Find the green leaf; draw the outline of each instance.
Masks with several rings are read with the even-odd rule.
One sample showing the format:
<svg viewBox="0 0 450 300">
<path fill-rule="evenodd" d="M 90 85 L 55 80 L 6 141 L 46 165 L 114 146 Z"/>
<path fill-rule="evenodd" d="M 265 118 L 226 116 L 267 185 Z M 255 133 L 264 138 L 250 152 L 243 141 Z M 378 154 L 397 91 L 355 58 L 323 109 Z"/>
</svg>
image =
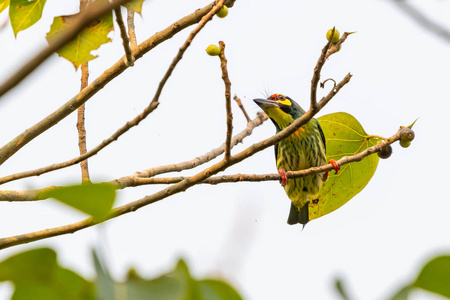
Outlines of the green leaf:
<svg viewBox="0 0 450 300">
<path fill-rule="evenodd" d="M 410 285 L 406 285 L 398 290 L 389 300 L 407 300 L 409 296 L 409 294 L 412 288 Z"/>
<path fill-rule="evenodd" d="M 336 290 L 339 294 L 343 300 L 350 300 L 349 294 L 348 293 L 344 286 L 343 280 L 340 278 L 336 278 L 335 280 L 335 284 Z"/>
<path fill-rule="evenodd" d="M 131 0 L 124 4 L 124 6 L 128 9 L 136 12 L 140 14 L 142 13 L 142 7 L 144 0 Z"/>
<path fill-rule="evenodd" d="M 323 185 L 320 190 L 318 200 L 311 202 L 309 208 L 310 220 L 318 218 L 331 212 L 342 206 L 357 194 L 368 184 L 376 169 L 379 159 L 377 155 L 369 155 L 359 162 L 350 163 L 343 166 L 337 175 L 332 170 L 328 179 Z M 376 144 L 379 139 L 368 135 L 358 121 L 354 117 L 349 114 L 341 112 L 323 116 L 318 119 L 321 125 L 326 139 L 327 155 L 327 160 L 333 159 L 337 160 L 345 156 L 355 155 Z"/>
<path fill-rule="evenodd" d="M 91 51 L 98 49 L 102 45 L 112 40 L 107 35 L 114 29 L 112 15 L 112 11 L 103 17 L 94 21 L 78 34 L 73 40 L 57 51 L 58 55 L 70 61 L 76 69 L 82 64 L 87 62 L 97 57 L 91 54 Z M 79 14 L 75 14 L 73 15 L 55 17 L 52 24 L 49 32 L 48 32 L 46 37 L 48 42 L 51 43 L 56 39 L 78 18 Z"/>
<path fill-rule="evenodd" d="M 0 13 L 6 9 L 10 4 L 10 0 L 0 0 Z"/>
<path fill-rule="evenodd" d="M 93 284 L 77 274 L 58 265 L 56 253 L 52 250 L 47 248 L 40 248 L 31 250 L 17 254 L 1 262 L 0 263 L 0 281 L 10 281 L 15 285 L 15 290 L 12 299 L 17 300 L 40 299 L 47 299 L 51 300 L 56 299 L 72 300 L 83 299 L 93 299 L 94 293 Z"/>
<path fill-rule="evenodd" d="M 40 20 L 44 6 L 45 6 L 46 0 L 10 0 L 10 5 L 9 14 L 14 34 L 17 36 L 18 32 L 28 28 Z"/>
<path fill-rule="evenodd" d="M 92 216 L 95 218 L 102 219 L 106 218 L 113 206 L 116 195 L 116 187 L 107 183 L 85 183 L 85 184 L 61 187 L 57 187 L 44 192 L 40 197 L 46 198 L 50 197 L 68 205 Z"/>
<path fill-rule="evenodd" d="M 425 290 L 439 294 L 448 298 L 450 298 L 450 256 L 441 256 L 433 259 L 426 264 L 421 271 L 418 276 L 418 277 L 413 285 L 415 287 L 421 288 Z"/>
<path fill-rule="evenodd" d="M 201 280 L 198 282 L 200 291 L 200 299 L 209 300 L 242 300 L 242 298 L 230 285 L 225 282 L 217 280 L 209 279 Z"/>
</svg>

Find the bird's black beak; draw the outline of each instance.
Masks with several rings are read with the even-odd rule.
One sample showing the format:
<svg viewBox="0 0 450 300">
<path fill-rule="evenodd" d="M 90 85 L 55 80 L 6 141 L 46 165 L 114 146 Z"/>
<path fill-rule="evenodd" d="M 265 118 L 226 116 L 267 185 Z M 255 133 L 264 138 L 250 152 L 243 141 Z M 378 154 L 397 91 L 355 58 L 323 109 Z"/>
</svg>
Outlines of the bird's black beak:
<svg viewBox="0 0 450 300">
<path fill-rule="evenodd" d="M 275 100 L 263 99 L 254 99 L 253 101 L 264 110 L 264 109 L 271 108 L 280 108 L 280 104 L 279 102 Z"/>
</svg>

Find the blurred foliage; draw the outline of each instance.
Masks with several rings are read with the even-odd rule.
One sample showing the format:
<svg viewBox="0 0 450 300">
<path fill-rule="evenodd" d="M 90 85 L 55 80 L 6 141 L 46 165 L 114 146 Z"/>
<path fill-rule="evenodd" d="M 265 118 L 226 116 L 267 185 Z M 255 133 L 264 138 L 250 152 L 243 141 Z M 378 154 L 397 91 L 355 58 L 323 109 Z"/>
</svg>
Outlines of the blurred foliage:
<svg viewBox="0 0 450 300">
<path fill-rule="evenodd" d="M 411 282 L 400 287 L 388 300 L 409 300 L 412 292 L 419 289 L 439 295 L 450 299 L 450 255 L 443 255 L 434 258 L 427 262 L 420 271 L 416 279 Z M 342 287 L 342 279 L 336 279 L 335 284 L 337 292 L 343 300 L 347 300 L 352 299 L 347 292 Z"/>
<path fill-rule="evenodd" d="M 346 203 L 362 190 L 368 183 L 374 174 L 379 160 L 378 156 L 374 155 L 369 155 L 360 161 L 344 165 L 336 175 L 332 170 L 328 179 L 321 188 L 318 196 L 319 201 L 310 203 L 309 208 L 310 220 L 318 218 L 331 212 L 339 208 Z M 367 134 L 358 120 L 348 113 L 341 112 L 321 116 L 318 120 L 323 130 L 326 139 L 327 155 L 327 160 L 333 159 L 338 160 L 345 156 L 349 156 L 357 154 L 375 145 L 379 139 Z"/>
<path fill-rule="evenodd" d="M 117 282 L 113 280 L 98 254 L 94 251 L 94 263 L 98 278 L 92 282 L 71 271 L 59 265 L 57 261 L 57 254 L 50 248 L 39 248 L 17 254 L 0 262 L 0 281 L 9 281 L 13 283 L 15 288 L 11 300 L 38 300 L 42 299 L 49 300 L 58 299 L 71 300 L 81 299 L 85 300 L 94 299 L 129 299 L 138 300 L 142 299 L 175 300 L 241 300 L 241 296 L 226 282 L 219 280 L 211 279 L 197 280 L 190 275 L 187 265 L 183 260 L 179 260 L 174 270 L 154 279 L 142 279 L 135 270 L 130 270 L 128 278 L 122 282 Z"/>
</svg>

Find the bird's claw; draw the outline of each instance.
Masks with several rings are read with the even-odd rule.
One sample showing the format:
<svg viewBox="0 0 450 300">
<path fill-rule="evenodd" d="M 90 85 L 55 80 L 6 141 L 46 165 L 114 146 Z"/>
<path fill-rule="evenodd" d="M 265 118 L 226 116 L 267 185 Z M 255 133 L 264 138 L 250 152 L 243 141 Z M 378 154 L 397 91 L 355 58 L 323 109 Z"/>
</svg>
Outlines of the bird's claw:
<svg viewBox="0 0 450 300">
<path fill-rule="evenodd" d="M 281 176 L 280 184 L 283 186 L 287 185 L 287 178 L 286 173 L 284 169 L 279 169 L 278 172 Z"/>
<path fill-rule="evenodd" d="M 331 164 L 332 164 L 335 171 L 335 175 L 336 174 L 340 171 L 340 167 L 338 163 L 334 159 L 330 159 L 329 162 Z M 324 175 L 323 176 L 323 181 L 326 181 L 328 179 L 329 171 L 325 171 Z"/>
</svg>

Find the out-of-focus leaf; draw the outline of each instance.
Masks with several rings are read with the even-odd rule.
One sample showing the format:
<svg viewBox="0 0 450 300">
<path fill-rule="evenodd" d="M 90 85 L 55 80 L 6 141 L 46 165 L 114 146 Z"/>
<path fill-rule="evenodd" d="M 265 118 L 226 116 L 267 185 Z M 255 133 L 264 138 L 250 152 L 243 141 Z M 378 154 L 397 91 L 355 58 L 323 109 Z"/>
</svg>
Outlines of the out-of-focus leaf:
<svg viewBox="0 0 450 300">
<path fill-rule="evenodd" d="M 0 0 L 0 13 L 7 8 L 10 4 L 10 0 Z"/>
<path fill-rule="evenodd" d="M 87 62 L 97 57 L 91 54 L 91 51 L 98 49 L 102 45 L 112 40 L 107 35 L 114 29 L 112 15 L 112 11 L 105 16 L 94 21 L 78 34 L 73 40 L 57 51 L 58 55 L 67 59 L 74 65 L 76 69 L 82 64 Z M 79 14 L 55 17 L 51 26 L 50 30 L 47 34 L 46 38 L 49 43 L 58 38 L 77 18 Z"/>
<path fill-rule="evenodd" d="M 85 184 L 69 186 L 59 187 L 45 191 L 43 197 L 50 197 L 90 215 L 98 219 L 104 219 L 112 209 L 116 195 L 116 189 L 113 185 L 105 183 L 85 183 Z"/>
<path fill-rule="evenodd" d="M 342 298 L 344 300 L 350 300 L 350 298 L 347 291 L 344 286 L 343 282 L 341 278 L 336 278 L 335 281 L 335 286 L 337 291 Z"/>
<path fill-rule="evenodd" d="M 58 299 L 70 300 L 85 299 L 87 300 L 94 299 L 93 284 L 72 271 L 61 267 L 57 262 L 56 257 L 56 253 L 52 250 L 45 247 L 40 249 L 35 249 L 20 253 L 0 262 L 0 281 L 10 281 L 14 284 L 15 288 L 12 298 L 14 300 L 43 299 L 49 300 Z"/>
<path fill-rule="evenodd" d="M 200 298 L 198 299 L 211 300 L 242 300 L 242 298 L 230 285 L 223 281 L 208 279 L 204 280 L 201 280 L 197 283 L 199 284 Z"/>
<path fill-rule="evenodd" d="M 420 272 L 413 286 L 450 298 L 450 256 L 444 255 L 446 256 L 440 256 L 433 259 L 426 264 Z"/>
<path fill-rule="evenodd" d="M 28 28 L 40 20 L 44 6 L 45 6 L 46 0 L 10 0 L 10 5 L 9 14 L 14 34 L 17 36 L 18 32 Z"/>
<path fill-rule="evenodd" d="M 343 166 L 337 175 L 332 170 L 328 179 L 323 185 L 320 190 L 318 200 L 312 201 L 309 207 L 310 220 L 318 218 L 331 212 L 339 208 L 347 202 L 364 188 L 370 180 L 376 169 L 379 159 L 377 155 L 371 155 L 358 162 L 351 163 Z M 324 133 L 326 139 L 327 155 L 327 160 L 333 159 L 337 160 L 345 156 L 355 155 L 376 144 L 378 139 L 370 136 L 366 133 L 361 125 L 354 117 L 349 114 L 341 112 L 327 115 L 318 118 Z"/>
<path fill-rule="evenodd" d="M 407 285 L 398 290 L 390 299 L 391 300 L 407 300 L 409 296 L 409 292 L 411 291 L 412 287 L 409 285 Z"/>
<path fill-rule="evenodd" d="M 131 0 L 124 4 L 124 5 L 127 9 L 132 10 L 140 14 L 142 14 L 142 7 L 144 0 Z"/>
<path fill-rule="evenodd" d="M 116 299 L 120 299 L 114 295 L 118 290 L 116 288 L 117 284 L 113 280 L 107 268 L 101 258 L 96 251 L 93 251 L 93 255 L 94 265 L 97 275 L 97 279 L 95 283 L 96 287 L 96 299 L 101 300 Z"/>
</svg>

